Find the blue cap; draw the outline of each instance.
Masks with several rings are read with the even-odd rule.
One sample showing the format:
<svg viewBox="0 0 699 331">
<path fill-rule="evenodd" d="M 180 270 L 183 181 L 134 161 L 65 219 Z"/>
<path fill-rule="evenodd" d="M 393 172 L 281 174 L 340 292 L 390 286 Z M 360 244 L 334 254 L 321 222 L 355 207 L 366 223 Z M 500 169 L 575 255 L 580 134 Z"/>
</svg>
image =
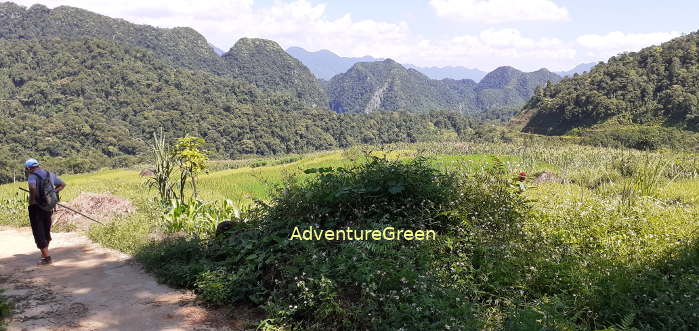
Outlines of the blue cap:
<svg viewBox="0 0 699 331">
<path fill-rule="evenodd" d="M 25 167 L 28 168 L 33 168 L 39 166 L 39 162 L 35 159 L 30 159 L 25 162 Z"/>
</svg>

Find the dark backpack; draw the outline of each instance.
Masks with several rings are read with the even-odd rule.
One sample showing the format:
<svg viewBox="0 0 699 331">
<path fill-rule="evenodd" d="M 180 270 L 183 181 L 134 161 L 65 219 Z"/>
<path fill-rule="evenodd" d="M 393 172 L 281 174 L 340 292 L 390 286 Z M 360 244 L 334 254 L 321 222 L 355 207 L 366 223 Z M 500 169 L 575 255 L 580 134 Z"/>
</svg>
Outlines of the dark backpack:
<svg viewBox="0 0 699 331">
<path fill-rule="evenodd" d="M 31 173 L 37 177 L 37 203 L 40 208 L 45 211 L 52 211 L 55 207 L 58 202 L 58 196 L 52 181 L 51 180 L 51 173 L 47 171 L 46 177 L 42 177 L 37 173 Z"/>
</svg>

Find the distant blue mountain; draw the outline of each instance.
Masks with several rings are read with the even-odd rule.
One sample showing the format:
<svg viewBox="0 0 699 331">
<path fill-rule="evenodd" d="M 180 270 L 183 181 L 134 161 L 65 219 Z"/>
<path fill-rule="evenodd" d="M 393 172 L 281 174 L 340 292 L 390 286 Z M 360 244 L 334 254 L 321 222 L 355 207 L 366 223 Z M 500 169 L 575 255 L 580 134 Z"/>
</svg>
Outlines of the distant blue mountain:
<svg viewBox="0 0 699 331">
<path fill-rule="evenodd" d="M 424 74 L 430 78 L 438 80 L 449 78 L 458 80 L 465 79 L 470 79 L 476 82 L 480 81 L 487 73 L 475 68 L 469 68 L 458 66 L 434 67 L 419 67 L 408 63 L 405 67 L 414 69 Z"/>
<path fill-rule="evenodd" d="M 221 56 L 226 52 L 218 48 L 214 45 L 210 43 L 209 44 L 209 45 L 217 55 Z"/>
<path fill-rule="evenodd" d="M 352 67 L 355 63 L 362 62 L 372 62 L 386 60 L 382 58 L 375 58 L 370 56 L 358 57 L 342 57 L 327 50 L 322 50 L 314 52 L 310 52 L 300 47 L 291 47 L 286 50 L 291 56 L 296 58 L 306 65 L 318 78 L 328 80 L 337 74 L 344 73 Z M 447 67 L 420 67 L 412 65 L 405 65 L 405 67 L 414 69 L 424 74 L 430 78 L 438 80 L 448 78 L 459 80 L 464 79 L 470 79 L 477 82 L 487 74 L 477 69 L 473 69 L 453 66 Z"/>
<path fill-rule="evenodd" d="M 586 63 L 580 64 L 576 66 L 572 69 L 568 71 L 556 72 L 559 76 L 564 77 L 572 76 L 576 73 L 581 74 L 588 71 L 598 63 L 594 62 L 591 62 L 593 63 Z"/>
<path fill-rule="evenodd" d="M 370 56 L 358 57 L 341 57 L 327 50 L 322 50 L 314 52 L 310 52 L 300 47 L 290 47 L 285 51 L 289 54 L 299 60 L 308 67 L 315 76 L 320 79 L 328 80 L 339 73 L 343 73 L 350 69 L 355 63 L 362 62 L 368 62 L 381 61 L 385 59 L 375 58 Z"/>
</svg>

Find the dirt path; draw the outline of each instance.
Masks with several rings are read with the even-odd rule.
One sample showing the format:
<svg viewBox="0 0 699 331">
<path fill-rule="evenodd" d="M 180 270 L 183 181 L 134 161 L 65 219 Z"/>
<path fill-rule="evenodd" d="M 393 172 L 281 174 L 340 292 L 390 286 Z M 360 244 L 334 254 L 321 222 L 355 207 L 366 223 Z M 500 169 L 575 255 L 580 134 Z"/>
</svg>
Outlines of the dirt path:
<svg viewBox="0 0 699 331">
<path fill-rule="evenodd" d="M 30 228 L 0 230 L 0 286 L 16 305 L 16 313 L 10 321 L 9 330 L 185 330 L 240 329 L 224 319 L 221 312 L 209 311 L 195 304 L 193 293 L 175 290 L 157 283 L 126 255 L 97 245 L 78 233 L 54 233 L 50 249 L 54 262 L 51 266 L 36 266 L 40 255 L 34 244 Z"/>
</svg>

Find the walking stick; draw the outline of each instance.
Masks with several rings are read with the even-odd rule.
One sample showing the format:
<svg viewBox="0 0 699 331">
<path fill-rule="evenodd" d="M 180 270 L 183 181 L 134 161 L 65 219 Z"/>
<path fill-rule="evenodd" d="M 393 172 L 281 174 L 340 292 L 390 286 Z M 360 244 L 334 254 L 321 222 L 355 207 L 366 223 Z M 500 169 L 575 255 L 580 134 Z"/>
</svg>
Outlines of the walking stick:
<svg viewBox="0 0 699 331">
<path fill-rule="evenodd" d="M 76 210 L 64 205 L 60 203 L 57 203 L 57 205 L 70 211 L 71 211 L 92 221 L 98 223 L 102 225 L 104 225 L 104 224 L 82 213 Z M 21 190 L 26 192 L 30 192 L 28 190 L 23 188 L 18 188 Z"/>
</svg>

